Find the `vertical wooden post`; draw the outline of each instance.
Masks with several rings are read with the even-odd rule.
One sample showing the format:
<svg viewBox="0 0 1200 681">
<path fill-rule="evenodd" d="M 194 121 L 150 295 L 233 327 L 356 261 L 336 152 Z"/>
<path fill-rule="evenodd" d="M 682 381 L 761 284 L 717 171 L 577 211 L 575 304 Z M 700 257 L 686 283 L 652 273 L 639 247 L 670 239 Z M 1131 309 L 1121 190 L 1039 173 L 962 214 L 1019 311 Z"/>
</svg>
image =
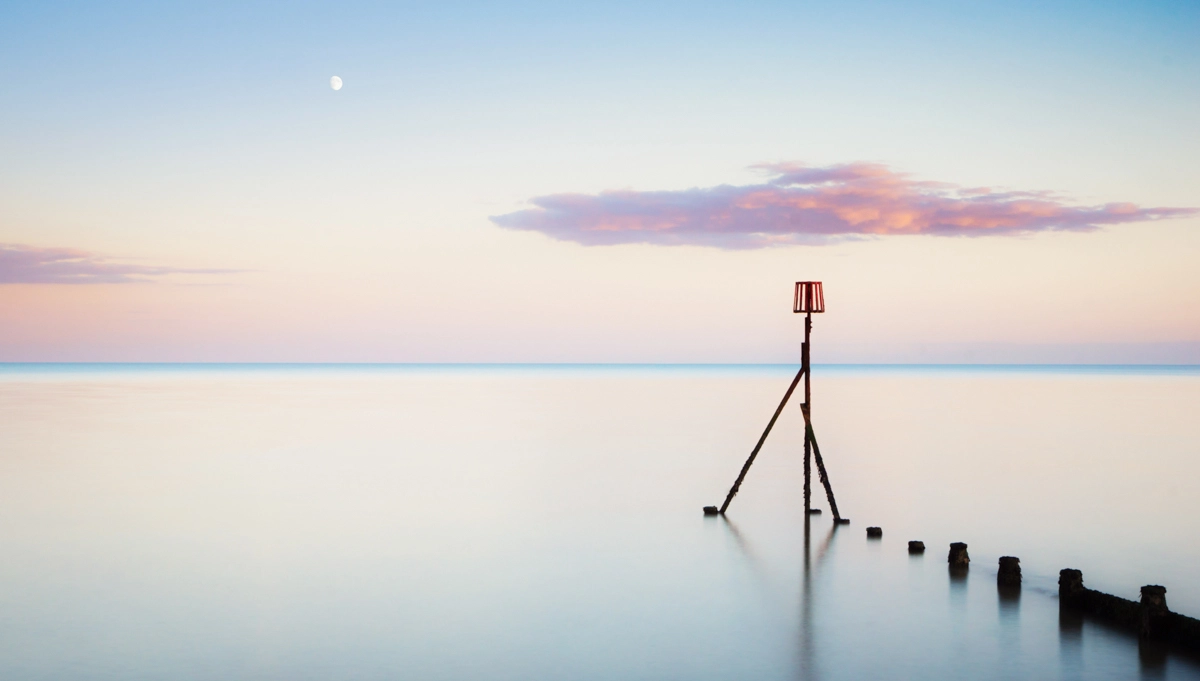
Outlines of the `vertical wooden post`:
<svg viewBox="0 0 1200 681">
<path fill-rule="evenodd" d="M 805 378 L 804 402 L 801 411 L 808 412 L 811 398 L 811 388 L 809 375 L 811 322 L 811 311 L 805 317 L 805 337 L 802 347 L 802 368 Z M 804 440 L 804 478 L 803 489 L 805 514 L 806 518 L 810 514 L 811 508 L 811 445 L 807 434 Z"/>
</svg>

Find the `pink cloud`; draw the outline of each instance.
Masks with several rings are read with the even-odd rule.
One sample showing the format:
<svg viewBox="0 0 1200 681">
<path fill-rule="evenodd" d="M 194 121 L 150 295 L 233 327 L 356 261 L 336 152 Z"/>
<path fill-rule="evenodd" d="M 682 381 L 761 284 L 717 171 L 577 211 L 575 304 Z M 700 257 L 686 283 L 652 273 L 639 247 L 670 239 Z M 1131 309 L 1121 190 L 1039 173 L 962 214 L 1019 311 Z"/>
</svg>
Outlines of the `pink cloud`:
<svg viewBox="0 0 1200 681">
<path fill-rule="evenodd" d="M 1126 202 L 1094 206 L 1071 205 L 1049 191 L 994 191 L 988 188 L 966 188 L 947 183 L 918 181 L 880 164 L 853 163 L 814 168 L 796 164 L 765 164 L 754 167 L 771 175 L 765 184 L 742 186 L 725 185 L 676 191 L 609 191 L 598 194 L 556 194 L 532 198 L 532 208 L 489 218 L 500 227 L 541 232 L 554 238 L 589 245 L 644 243 L 670 245 L 705 245 L 723 248 L 756 248 L 779 245 L 827 243 L 832 240 L 866 236 L 931 234 L 949 236 L 1013 235 L 1052 230 L 1089 231 L 1104 225 L 1139 222 L 1194 215 L 1200 211 L 1194 208 L 1143 208 Z"/>
<path fill-rule="evenodd" d="M 231 273 L 237 270 L 205 269 L 188 269 L 168 267 L 136 265 L 110 262 L 105 258 L 89 252 L 67 248 L 40 248 L 11 244 L 0 244 L 0 284 L 98 284 L 147 282 L 161 276 L 180 273 L 187 274 L 206 274 Z"/>
</svg>

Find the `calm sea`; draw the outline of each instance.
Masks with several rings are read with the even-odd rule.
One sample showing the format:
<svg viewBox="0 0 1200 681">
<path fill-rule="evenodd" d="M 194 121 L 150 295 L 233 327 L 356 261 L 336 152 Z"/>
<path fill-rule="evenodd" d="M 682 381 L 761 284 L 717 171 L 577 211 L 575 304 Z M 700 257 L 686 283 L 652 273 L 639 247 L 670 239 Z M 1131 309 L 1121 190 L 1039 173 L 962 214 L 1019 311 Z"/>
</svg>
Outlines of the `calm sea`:
<svg viewBox="0 0 1200 681">
<path fill-rule="evenodd" d="M 1060 616 L 1055 585 L 1060 568 L 1081 568 L 1086 585 L 1135 600 L 1142 584 L 1165 584 L 1171 609 L 1200 617 L 1200 369 L 1171 367 L 816 367 L 813 382 L 813 421 L 840 509 L 852 524 L 834 530 L 824 493 L 814 488 L 822 514 L 806 526 L 802 508 L 802 420 L 796 403 L 785 411 L 725 519 L 702 517 L 701 506 L 720 503 L 795 371 L 780 366 L 330 366 L 0 365 L 0 679 L 145 679 L 446 679 L 1200 679 L 1198 659 L 1137 644 L 1137 639 L 1093 621 Z M 997 592 L 996 563 L 1002 554 L 1020 557 L 1026 581 L 1018 597 Z M 949 576 L 945 556 L 951 541 L 968 542 L 973 565 L 964 580 Z M 915 538 L 930 547 L 924 557 L 909 557 L 905 544 Z M 868 524 L 884 528 L 881 541 L 864 537 Z"/>
</svg>

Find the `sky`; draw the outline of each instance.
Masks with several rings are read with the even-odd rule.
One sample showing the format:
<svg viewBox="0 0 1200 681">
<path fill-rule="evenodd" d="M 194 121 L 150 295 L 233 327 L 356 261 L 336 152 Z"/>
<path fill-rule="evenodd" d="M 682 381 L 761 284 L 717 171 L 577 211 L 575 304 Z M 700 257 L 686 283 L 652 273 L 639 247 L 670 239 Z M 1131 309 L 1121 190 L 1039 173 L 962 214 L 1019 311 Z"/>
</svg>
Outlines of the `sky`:
<svg viewBox="0 0 1200 681">
<path fill-rule="evenodd" d="M 0 229 L 0 361 L 401 362 L 793 362 L 799 359 L 802 322 L 790 309 L 794 281 L 823 280 L 828 311 L 814 320 L 814 362 L 1200 363 L 1200 6 L 1190 2 L 818 3 L 4 3 L 0 8 Z"/>
</svg>

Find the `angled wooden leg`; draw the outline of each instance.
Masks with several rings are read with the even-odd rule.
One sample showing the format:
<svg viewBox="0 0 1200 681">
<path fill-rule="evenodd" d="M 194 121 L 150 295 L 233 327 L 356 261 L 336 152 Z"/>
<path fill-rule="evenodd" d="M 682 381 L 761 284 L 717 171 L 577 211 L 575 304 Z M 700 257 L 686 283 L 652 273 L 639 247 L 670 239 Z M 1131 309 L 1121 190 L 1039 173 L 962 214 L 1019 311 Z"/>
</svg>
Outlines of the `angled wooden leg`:
<svg viewBox="0 0 1200 681">
<path fill-rule="evenodd" d="M 805 512 L 806 517 L 812 514 L 811 503 L 811 463 L 812 455 L 810 442 L 806 435 L 804 443 L 804 458 L 803 471 L 804 475 L 803 488 L 803 492 Z"/>
<path fill-rule="evenodd" d="M 723 515 L 726 511 L 733 498 L 737 493 L 747 473 L 779 416 L 784 408 L 805 372 L 803 366 L 793 380 L 759 440 L 745 463 L 718 512 Z"/>
<path fill-rule="evenodd" d="M 817 465 L 819 477 L 825 489 L 827 496 L 834 518 L 835 523 L 845 522 L 839 513 L 834 495 L 813 430 L 809 416 L 807 405 L 803 405 L 802 409 L 805 419 L 806 437 L 806 441 L 811 443 L 815 461 Z"/>
</svg>

